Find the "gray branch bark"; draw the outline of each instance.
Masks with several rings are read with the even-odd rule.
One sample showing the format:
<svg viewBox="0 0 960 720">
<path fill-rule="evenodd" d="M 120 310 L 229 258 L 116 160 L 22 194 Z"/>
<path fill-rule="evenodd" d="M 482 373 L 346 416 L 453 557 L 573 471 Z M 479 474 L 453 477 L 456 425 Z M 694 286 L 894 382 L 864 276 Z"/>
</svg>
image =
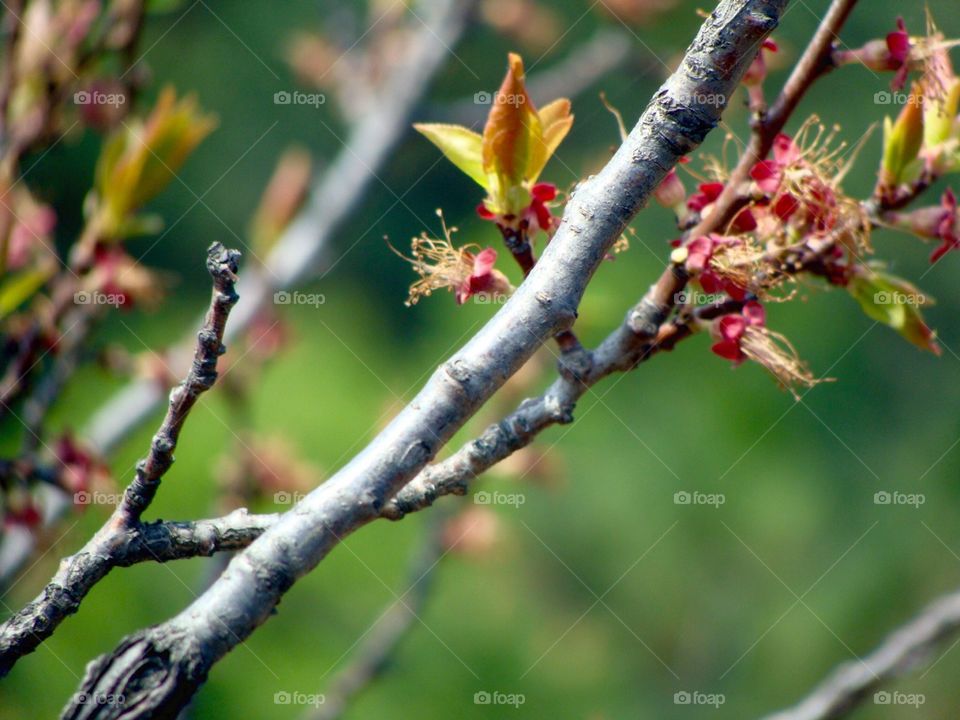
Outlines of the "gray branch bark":
<svg viewBox="0 0 960 720">
<path fill-rule="evenodd" d="M 698 104 L 697 97 L 730 98 L 764 38 L 774 29 L 787 0 L 723 0 L 704 24 L 678 69 L 656 94 L 629 137 L 601 173 L 584 181 L 572 194 L 559 229 L 537 265 L 510 300 L 471 341 L 435 372 L 420 393 L 369 446 L 238 555 L 212 587 L 175 618 L 125 639 L 118 648 L 90 665 L 82 685 L 83 694 L 124 695 L 125 705 L 68 704 L 63 716 L 70 718 L 174 717 L 205 679 L 214 664 L 264 622 L 293 583 L 315 566 L 343 537 L 378 517 L 388 502 L 543 342 L 571 325 L 587 283 L 624 228 L 677 159 L 693 150 L 718 123 L 723 106 Z"/>
</svg>

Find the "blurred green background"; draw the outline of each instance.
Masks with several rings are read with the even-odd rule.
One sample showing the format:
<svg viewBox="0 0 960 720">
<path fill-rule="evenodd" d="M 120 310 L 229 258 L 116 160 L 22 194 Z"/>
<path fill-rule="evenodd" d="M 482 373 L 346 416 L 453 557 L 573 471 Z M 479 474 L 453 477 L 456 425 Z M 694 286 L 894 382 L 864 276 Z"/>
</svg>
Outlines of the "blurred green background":
<svg viewBox="0 0 960 720">
<path fill-rule="evenodd" d="M 835 665 L 867 654 L 891 627 L 960 583 L 960 421 L 960 323 L 957 319 L 959 255 L 929 268 L 929 249 L 904 236 L 877 232 L 876 254 L 941 301 L 928 313 L 944 344 L 943 358 L 922 353 L 865 317 L 847 294 L 804 285 L 793 302 L 769 308 L 770 325 L 788 335 L 816 373 L 835 377 L 795 402 L 754 365 L 731 370 L 699 336 L 629 375 L 610 378 L 582 400 L 575 424 L 546 431 L 534 449 L 550 458 L 549 482 L 498 475 L 478 487 L 525 495 L 522 507 L 498 506 L 495 543 L 483 553 L 450 553 L 437 568 L 433 591 L 387 673 L 357 700 L 346 717 L 568 718 L 755 717 L 796 701 Z M 386 234 L 397 247 L 419 231 L 440 232 L 434 209 L 441 206 L 463 242 L 496 243 L 492 228 L 472 215 L 480 192 L 411 130 L 396 149 L 354 218 L 335 235 L 325 274 L 301 290 L 325 294 L 325 305 L 286 312 L 294 342 L 267 367 L 253 394 L 248 421 L 258 433 L 284 436 L 303 457 L 330 474 L 377 432 L 377 419 L 413 396 L 429 371 L 496 309 L 488 305 L 457 306 L 443 293 L 408 309 L 402 304 L 413 273 L 381 240 Z M 296 86 L 283 56 L 293 32 L 312 28 L 337 36 L 343 3 L 198 3 L 150 19 L 142 47 L 155 81 L 148 98 L 165 82 L 195 93 L 221 124 L 153 208 L 176 227 L 153 248 L 154 237 L 134 240 L 130 252 L 179 279 L 159 311 L 111 316 L 96 340 L 139 351 L 180 338 L 209 295 L 201 259 L 209 242 L 241 236 L 279 153 L 293 143 L 307 147 L 321 168 L 339 152 L 346 126 L 334 107 L 277 107 L 271 93 Z M 356 641 L 409 584 L 407 561 L 425 526 L 425 514 L 396 523 L 375 523 L 350 538 L 286 596 L 276 616 L 217 666 L 195 701 L 193 717 L 297 718 L 306 708 L 274 703 L 276 692 L 322 693 Z M 564 188 L 601 165 L 618 139 L 615 123 L 598 98 L 601 89 L 631 123 L 698 28 L 697 3 L 683 1 L 628 29 L 594 2 L 550 2 L 561 29 L 552 48 L 531 49 L 476 21 L 445 65 L 415 120 L 432 120 L 445 105 L 498 85 L 509 49 L 523 51 L 534 78 L 605 27 L 623 30 L 633 43 L 629 60 L 574 99 L 575 126 L 543 177 Z M 0 718 L 52 717 L 74 690 L 87 662 L 130 632 L 178 613 L 200 592 L 208 559 L 118 570 L 97 586 L 74 617 L 0 684 Z M 230 426 L 240 421 L 220 388 L 194 412 L 151 516 L 185 520 L 214 513 L 214 468 L 235 441 Z M 589 345 L 601 340 L 658 274 L 676 231 L 668 212 L 652 206 L 636 218 L 630 250 L 601 268 L 584 301 L 576 330 Z M 890 79 L 850 66 L 815 86 L 791 127 L 813 112 L 853 143 L 889 109 L 872 101 Z M 29 175 L 29 185 L 60 209 L 62 242 L 76 226 L 101 139 L 90 131 L 56 147 Z M 864 704 L 856 719 L 953 717 L 960 700 L 960 652 L 947 643 L 933 668 L 890 688 L 926 696 L 921 708 Z M 106 516 L 106 508 L 93 508 L 65 520 L 53 548 L 31 567 L 2 602 L 15 609 L 33 597 L 55 568 L 57 558 L 78 548 Z M 859 6 L 842 35 L 850 48 L 887 33 L 901 11 L 915 33 L 925 26 L 921 5 L 878 0 Z M 767 87 L 782 82 L 829 2 L 792 2 L 776 37 L 783 48 Z M 78 426 L 122 380 L 87 368 L 58 405 L 54 427 Z M 851 195 L 863 197 L 871 190 L 881 145 L 875 132 L 845 184 Z M 119 481 L 125 484 L 153 429 L 145 426 L 111 460 Z M 929 5 L 948 36 L 960 34 L 954 2 L 934 0 Z M 876 491 L 925 494 L 922 507 L 875 505 Z M 724 493 L 720 508 L 675 504 L 677 491 Z M 475 705 L 477 691 L 524 694 L 521 707 Z M 723 706 L 677 705 L 675 692 L 723 693 Z M 745 138 L 746 114 L 740 97 L 725 115 L 731 132 Z M 458 437 L 455 447 L 495 417 L 489 411 Z M 719 153 L 724 131 L 716 131 L 703 151 Z M 462 510 L 470 499 L 449 498 L 443 504 Z"/>
</svg>

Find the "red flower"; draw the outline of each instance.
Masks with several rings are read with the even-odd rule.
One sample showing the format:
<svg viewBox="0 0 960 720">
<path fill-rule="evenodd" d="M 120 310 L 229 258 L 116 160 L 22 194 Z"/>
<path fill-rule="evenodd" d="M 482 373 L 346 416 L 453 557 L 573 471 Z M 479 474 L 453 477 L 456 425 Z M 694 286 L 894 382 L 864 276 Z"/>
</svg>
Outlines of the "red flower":
<svg viewBox="0 0 960 720">
<path fill-rule="evenodd" d="M 720 196 L 724 188 L 724 184 L 720 182 L 711 182 L 698 184 L 698 192 L 691 195 L 687 201 L 687 207 L 692 211 L 699 212 L 702 217 L 709 214 L 709 210 Z M 757 228 L 757 223 L 752 211 L 747 207 L 738 212 L 731 224 L 731 228 L 735 231 L 741 233 L 749 232 Z"/>
<path fill-rule="evenodd" d="M 902 17 L 898 17 L 896 23 L 897 29 L 887 34 L 885 38 L 872 40 L 859 48 L 850 50 L 837 50 L 834 55 L 836 65 L 861 64 L 874 72 L 894 71 L 895 75 L 891 83 L 891 90 L 898 91 L 904 87 L 910 67 L 911 53 L 917 61 L 924 50 L 917 52 L 907 31 Z"/>
<path fill-rule="evenodd" d="M 653 194 L 656 201 L 665 208 L 681 210 L 686 200 L 686 190 L 678 175 L 675 165 L 668 172 L 664 178 L 654 191 Z M 689 162 L 689 158 L 685 156 L 678 160 L 678 164 L 685 164 Z"/>
<path fill-rule="evenodd" d="M 41 513 L 31 501 L 22 508 L 15 509 L 7 508 L 4 518 L 4 523 L 9 526 L 16 525 L 21 525 L 31 529 L 37 527 L 41 524 L 42 518 Z"/>
<path fill-rule="evenodd" d="M 904 87 L 909 69 L 909 63 L 910 37 L 906 30 L 904 21 L 902 17 L 897 17 L 897 30 L 890 33 L 886 36 L 886 44 L 889 56 L 889 68 L 896 71 L 894 79 L 891 83 L 891 89 L 900 90 Z"/>
<path fill-rule="evenodd" d="M 54 455 L 62 467 L 58 479 L 60 485 L 68 492 L 73 493 L 89 491 L 93 487 L 102 483 L 109 477 L 109 471 L 106 465 L 80 444 L 68 432 L 57 439 L 53 449 Z"/>
<path fill-rule="evenodd" d="M 772 150 L 773 158 L 759 161 L 753 167 L 750 172 L 751 177 L 763 192 L 772 195 L 776 193 L 780 186 L 785 168 L 798 162 L 801 157 L 800 149 L 788 135 L 781 133 L 775 137 Z"/>
<path fill-rule="evenodd" d="M 941 199 L 942 214 L 937 224 L 936 237 L 942 241 L 941 246 L 935 249 L 930 257 L 930 262 L 935 263 L 949 251 L 960 248 L 960 235 L 958 235 L 957 218 L 957 201 L 952 189 L 948 188 L 944 193 Z"/>
<path fill-rule="evenodd" d="M 713 204 L 719 197 L 725 185 L 719 182 L 712 182 L 698 184 L 698 192 L 691 195 L 687 201 L 687 208 L 696 212 L 702 212 L 703 209 Z"/>
<path fill-rule="evenodd" d="M 557 195 L 557 189 L 552 183 L 538 183 L 532 187 L 531 192 L 533 199 L 530 206 L 526 209 L 524 216 L 528 221 L 531 235 L 539 229 L 549 233 L 554 226 L 556 219 L 551 213 L 547 204 L 555 199 Z"/>
<path fill-rule="evenodd" d="M 909 212 L 901 213 L 892 212 L 884 215 L 884 219 L 892 225 L 911 232 L 920 237 L 942 241 L 941 245 L 934 250 L 930 257 L 930 262 L 935 263 L 951 250 L 960 249 L 960 220 L 958 220 L 958 203 L 952 188 L 948 188 L 943 194 L 939 205 L 920 208 Z"/>
<path fill-rule="evenodd" d="M 686 264 L 687 269 L 697 275 L 697 279 L 706 294 L 715 294 L 725 291 L 732 299 L 741 300 L 746 296 L 746 290 L 718 274 L 710 265 L 710 261 L 717 247 L 734 245 L 739 243 L 740 239 L 713 234 L 696 238 L 686 246 L 688 253 Z"/>
<path fill-rule="evenodd" d="M 476 294 L 499 291 L 503 283 L 503 277 L 494 267 L 498 253 L 492 248 L 486 248 L 477 254 L 473 259 L 473 271 L 461 284 L 456 290 L 456 300 L 458 304 L 463 304 L 472 296 Z"/>
<path fill-rule="evenodd" d="M 740 314 L 723 316 L 714 324 L 714 330 L 720 340 L 711 347 L 712 352 L 726 359 L 739 363 L 747 358 L 741 348 L 741 341 L 746 330 L 750 326 L 761 327 L 765 325 L 765 310 L 757 301 L 752 301 L 745 304 Z"/>
<path fill-rule="evenodd" d="M 556 186 L 550 183 L 537 183 L 531 189 L 532 201 L 521 213 L 521 219 L 527 223 L 527 229 L 531 236 L 540 230 L 548 233 L 556 226 L 557 219 L 551 214 L 548 204 L 556 198 L 557 194 Z M 480 203 L 476 209 L 477 215 L 482 219 L 496 222 L 500 224 L 509 225 L 515 220 L 515 215 L 503 216 L 495 213 L 488 209 L 485 203 Z"/>
<path fill-rule="evenodd" d="M 754 60 L 743 77 L 742 81 L 745 85 L 750 86 L 757 85 L 763 82 L 767 74 L 767 68 L 764 56 L 764 50 L 772 52 L 778 52 L 779 48 L 774 40 L 767 38 L 764 41 Z"/>
</svg>

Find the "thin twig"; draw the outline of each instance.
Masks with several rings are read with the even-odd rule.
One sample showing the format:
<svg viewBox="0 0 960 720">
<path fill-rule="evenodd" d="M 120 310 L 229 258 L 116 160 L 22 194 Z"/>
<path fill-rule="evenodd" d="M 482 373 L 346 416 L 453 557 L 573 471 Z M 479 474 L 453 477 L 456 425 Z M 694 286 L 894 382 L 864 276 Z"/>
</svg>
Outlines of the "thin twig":
<svg viewBox="0 0 960 720">
<path fill-rule="evenodd" d="M 323 695 L 324 701 L 315 712 L 306 713 L 304 720 L 336 720 L 342 716 L 353 699 L 368 687 L 387 670 L 401 643 L 415 624 L 416 618 L 423 609 L 432 586 L 433 575 L 443 555 L 443 525 L 446 517 L 443 512 L 429 517 L 424 536 L 413 557 L 407 576 L 406 590 L 379 616 L 374 627 L 365 637 L 346 666 L 336 675 Z"/>
<path fill-rule="evenodd" d="M 235 289 L 238 253 L 215 242 L 208 250 L 207 264 L 214 286 L 209 312 L 198 334 L 194 363 L 184 382 L 171 393 L 169 410 L 152 442 L 148 456 L 138 464 L 136 475 L 109 519 L 81 550 L 63 561 L 54 577 L 35 600 L 0 625 L 0 676 L 5 675 L 18 658 L 36 648 L 69 615 L 77 611 L 84 597 L 112 568 L 150 559 L 167 560 L 245 546 L 263 531 L 271 518 L 255 518 L 240 512 L 219 520 L 190 523 L 141 523 L 140 517 L 155 495 L 162 477 L 173 461 L 173 451 L 187 415 L 199 396 L 215 382 L 217 361 L 224 351 L 222 341 L 227 319 L 238 298 Z"/>
</svg>

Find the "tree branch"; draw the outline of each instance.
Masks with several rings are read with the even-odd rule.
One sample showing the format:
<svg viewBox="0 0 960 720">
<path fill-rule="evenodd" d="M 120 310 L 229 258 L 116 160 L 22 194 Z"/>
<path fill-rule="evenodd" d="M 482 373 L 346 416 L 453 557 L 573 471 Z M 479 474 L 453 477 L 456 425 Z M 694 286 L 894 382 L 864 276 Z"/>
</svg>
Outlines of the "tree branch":
<svg viewBox="0 0 960 720">
<path fill-rule="evenodd" d="M 316 265 L 335 233 L 351 218 L 379 169 L 387 160 L 393 147 L 405 132 L 413 110 L 463 32 L 465 19 L 477 0 L 437 0 L 428 4 L 429 11 L 416 21 L 404 56 L 394 63 L 372 106 L 351 130 L 342 151 L 315 182 L 308 202 L 278 241 L 261 266 L 247 266 L 239 286 L 241 297 L 225 337 L 228 342 L 248 327 L 260 309 L 272 303 L 274 291 L 295 287 L 316 272 Z M 164 400 L 165 389 L 153 380 L 138 378 L 107 400 L 88 423 L 81 435 L 102 455 L 109 454 L 152 415 Z M 29 559 L 34 544 L 27 541 L 8 551 L 0 547 L 0 587 Z M 185 338 L 171 353 L 171 367 L 174 374 L 186 373 L 193 340 Z M 71 507 L 70 498 L 64 494 L 52 494 L 44 515 L 50 524 L 58 521 Z"/>
<path fill-rule="evenodd" d="M 902 675 L 928 663 L 933 653 L 942 640 L 960 630 L 960 592 L 954 592 L 937 600 L 908 622 L 890 633 L 877 649 L 861 660 L 851 661 L 839 666 L 804 699 L 791 708 L 767 716 L 764 720 L 834 720 L 850 713 L 867 698 L 871 691 Z"/>
<path fill-rule="evenodd" d="M 263 530 L 269 519 L 253 519 L 235 514 L 219 520 L 196 523 L 164 523 L 142 524 L 139 519 L 154 497 L 164 474 L 172 463 L 177 440 L 187 416 L 200 394 L 211 387 L 216 378 L 216 362 L 224 350 L 222 343 L 227 318 L 238 297 L 235 291 L 238 252 L 215 242 L 208 250 L 207 265 L 214 284 L 210 308 L 199 332 L 193 366 L 184 381 L 171 393 L 168 413 L 153 439 L 148 457 L 138 463 L 136 475 L 109 519 L 79 552 L 63 561 L 54 577 L 34 601 L 0 625 L 0 676 L 5 675 L 19 658 L 35 649 L 67 616 L 76 612 L 87 593 L 114 567 L 150 559 L 162 561 L 239 547 L 248 543 Z"/>
<path fill-rule="evenodd" d="M 206 593 L 173 619 L 125 639 L 117 649 L 91 664 L 82 685 L 84 693 L 125 695 L 126 705 L 91 708 L 74 702 L 65 709 L 65 717 L 173 717 L 199 687 L 214 664 L 266 620 L 287 589 L 325 557 L 341 538 L 378 517 L 391 497 L 419 472 L 462 425 L 549 337 L 570 326 L 587 283 L 624 228 L 679 157 L 691 152 L 718 123 L 723 106 L 696 104 L 698 96 L 730 97 L 764 37 L 775 27 L 787 0 L 723 0 L 704 24 L 680 66 L 656 94 L 635 128 L 607 166 L 574 190 L 560 226 L 544 254 L 519 289 L 482 330 L 436 372 L 415 398 L 366 449 L 296 506 L 237 557 Z"/>
</svg>

